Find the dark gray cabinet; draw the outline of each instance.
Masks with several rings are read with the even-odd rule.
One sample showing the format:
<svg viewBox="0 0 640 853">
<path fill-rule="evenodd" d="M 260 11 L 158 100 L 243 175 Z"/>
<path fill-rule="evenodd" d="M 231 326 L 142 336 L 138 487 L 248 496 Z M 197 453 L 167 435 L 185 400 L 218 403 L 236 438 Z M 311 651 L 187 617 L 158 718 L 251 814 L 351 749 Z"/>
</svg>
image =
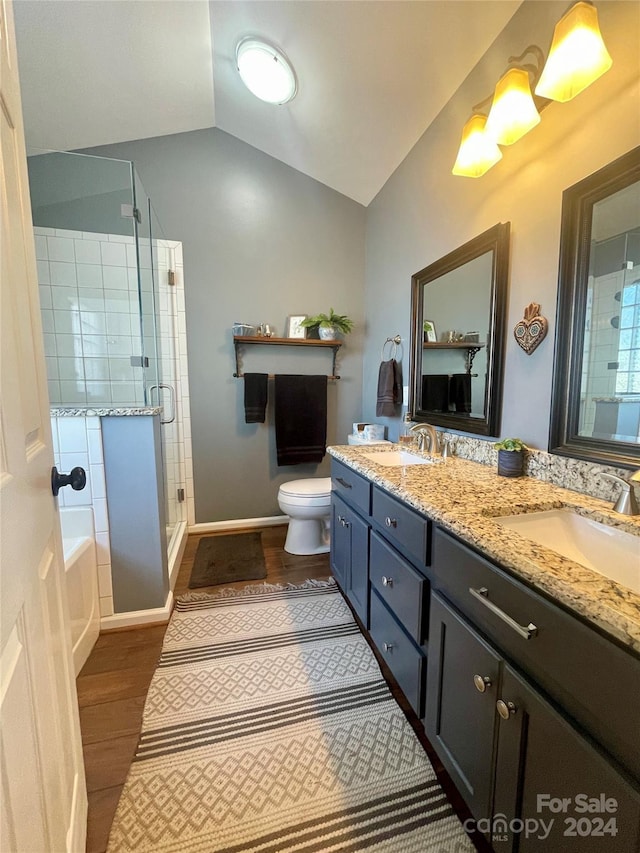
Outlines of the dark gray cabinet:
<svg viewBox="0 0 640 853">
<path fill-rule="evenodd" d="M 369 622 L 368 590 L 369 525 L 335 493 L 332 497 L 331 532 L 331 566 L 334 576 L 366 628 Z"/>
<path fill-rule="evenodd" d="M 640 687 L 638 660 L 609 642 L 609 671 L 601 644 L 606 641 L 568 614 L 510 578 L 445 532 L 436 530 L 430 620 L 425 731 L 473 815 L 497 851 L 623 851 L 629 853 L 640 850 L 640 792 L 633 751 L 624 747 L 637 741 L 640 706 L 618 709 L 619 696 L 632 697 Z M 601 685 L 612 686 L 611 672 L 624 680 L 602 698 Z M 591 705 L 578 721 L 567 709 L 567 704 L 581 711 Z M 472 592 L 476 590 L 494 606 L 490 609 Z M 605 746 L 599 735 L 608 728 Z M 596 714 L 606 702 L 607 712 Z M 619 752 L 626 761 L 616 761 Z"/>
</svg>

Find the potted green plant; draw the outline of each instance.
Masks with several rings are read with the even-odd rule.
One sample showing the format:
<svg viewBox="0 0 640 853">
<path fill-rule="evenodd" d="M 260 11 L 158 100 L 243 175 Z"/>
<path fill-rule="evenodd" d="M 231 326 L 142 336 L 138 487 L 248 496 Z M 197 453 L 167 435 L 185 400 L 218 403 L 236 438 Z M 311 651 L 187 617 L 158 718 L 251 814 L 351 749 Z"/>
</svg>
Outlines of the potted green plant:
<svg viewBox="0 0 640 853">
<path fill-rule="evenodd" d="M 334 312 L 333 308 L 331 308 L 328 314 L 321 313 L 317 315 L 307 318 L 301 322 L 301 326 L 309 329 L 312 334 L 316 329 L 321 340 L 334 340 L 340 334 L 347 334 L 352 331 L 354 324 L 352 320 L 345 315 L 340 315 Z"/>
<path fill-rule="evenodd" d="M 509 477 L 518 477 L 522 475 L 524 462 L 524 453 L 528 448 L 520 438 L 505 438 L 494 444 L 494 448 L 498 449 L 498 475 Z"/>
</svg>

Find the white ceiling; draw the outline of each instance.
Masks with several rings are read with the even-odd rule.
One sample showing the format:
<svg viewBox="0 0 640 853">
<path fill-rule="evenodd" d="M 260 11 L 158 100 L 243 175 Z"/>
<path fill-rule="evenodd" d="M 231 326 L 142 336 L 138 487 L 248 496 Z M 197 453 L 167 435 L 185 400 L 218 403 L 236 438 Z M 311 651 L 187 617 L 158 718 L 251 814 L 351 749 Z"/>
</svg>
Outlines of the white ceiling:
<svg viewBox="0 0 640 853">
<path fill-rule="evenodd" d="M 370 202 L 509 20 L 523 0 L 275 0 L 79 0 L 14 0 L 27 144 L 36 148 L 71 150 L 216 126 L 364 205 Z M 252 96 L 242 85 L 234 66 L 236 42 L 245 35 L 260 35 L 283 49 L 296 69 L 300 88 L 295 100 L 284 106 L 267 105 Z"/>
</svg>

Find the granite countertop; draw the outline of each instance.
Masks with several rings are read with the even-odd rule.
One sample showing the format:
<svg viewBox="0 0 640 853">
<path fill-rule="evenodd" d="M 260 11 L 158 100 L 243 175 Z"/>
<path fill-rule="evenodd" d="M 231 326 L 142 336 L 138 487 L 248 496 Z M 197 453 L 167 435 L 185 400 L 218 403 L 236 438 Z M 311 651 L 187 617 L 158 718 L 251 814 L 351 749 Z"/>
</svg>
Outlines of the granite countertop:
<svg viewBox="0 0 640 853">
<path fill-rule="evenodd" d="M 156 407 L 148 406 L 146 407 L 85 407 L 81 408 L 65 407 L 55 407 L 50 409 L 50 417 L 107 417 L 152 416 L 163 412 L 163 407 Z"/>
<path fill-rule="evenodd" d="M 620 643 L 640 653 L 640 595 L 627 588 L 496 523 L 494 517 L 529 511 L 568 507 L 592 519 L 621 529 L 638 536 L 638 553 L 640 562 L 640 517 L 628 517 L 613 512 L 610 503 L 529 477 L 507 478 L 498 476 L 494 467 L 453 457 L 432 464 L 401 467 L 382 466 L 365 458 L 364 453 L 398 450 L 398 444 L 376 447 L 336 446 L 327 448 L 329 453 L 477 549 L 519 579 L 597 627 Z"/>
</svg>

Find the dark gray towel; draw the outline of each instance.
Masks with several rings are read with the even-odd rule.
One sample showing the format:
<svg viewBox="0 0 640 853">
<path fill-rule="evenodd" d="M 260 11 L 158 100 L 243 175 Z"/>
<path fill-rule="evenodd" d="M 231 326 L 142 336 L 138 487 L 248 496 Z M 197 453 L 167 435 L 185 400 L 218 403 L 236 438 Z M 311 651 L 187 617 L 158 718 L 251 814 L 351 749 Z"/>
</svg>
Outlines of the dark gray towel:
<svg viewBox="0 0 640 853">
<path fill-rule="evenodd" d="M 394 358 L 390 360 L 381 362 L 379 370 L 377 393 L 376 416 L 392 416 L 396 415 L 396 407 L 402 404 L 403 397 L 402 382 L 402 370 L 401 363 L 396 362 Z"/>
<path fill-rule="evenodd" d="M 472 408 L 471 403 L 471 378 L 470 374 L 452 374 L 450 381 L 450 389 L 449 394 L 451 402 L 453 403 L 457 412 L 464 413 L 470 413 Z"/>
<path fill-rule="evenodd" d="M 445 412 L 449 411 L 449 374 L 445 375 L 423 375 L 422 380 L 422 393 L 421 408 L 428 411 Z"/>
<path fill-rule="evenodd" d="M 244 376 L 244 397 L 245 419 L 245 423 L 264 423 L 268 391 L 268 374 L 264 373 L 246 373 Z"/>
<path fill-rule="evenodd" d="M 327 375 L 275 375 L 275 417 L 277 460 L 279 466 L 321 462 L 326 452 L 327 406 Z"/>
</svg>

